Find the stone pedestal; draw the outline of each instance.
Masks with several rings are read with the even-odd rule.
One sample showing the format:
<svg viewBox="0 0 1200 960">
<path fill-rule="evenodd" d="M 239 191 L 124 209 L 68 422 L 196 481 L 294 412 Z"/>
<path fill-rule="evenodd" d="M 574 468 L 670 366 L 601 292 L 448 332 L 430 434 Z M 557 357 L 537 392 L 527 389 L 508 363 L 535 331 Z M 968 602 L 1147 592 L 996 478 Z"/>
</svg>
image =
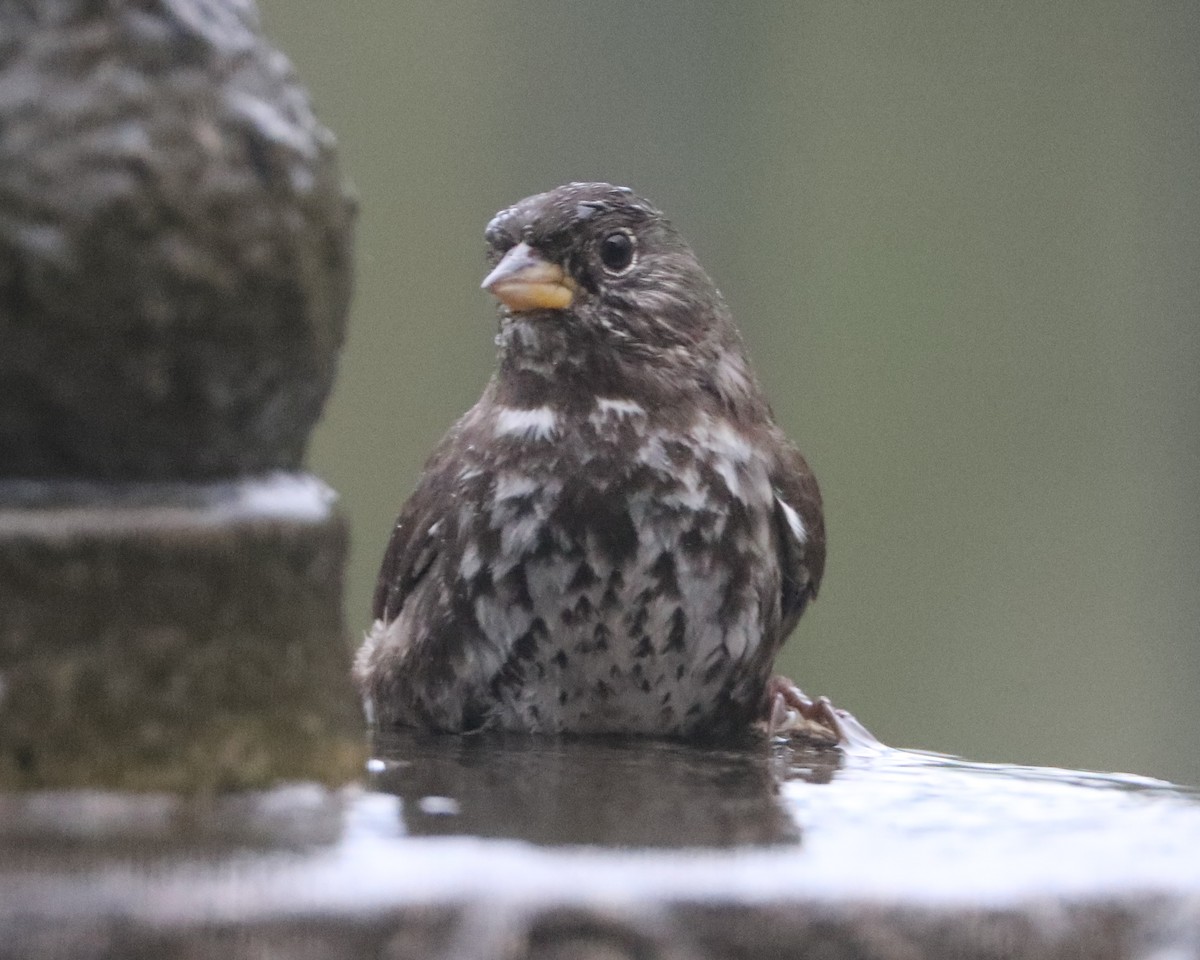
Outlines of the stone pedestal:
<svg viewBox="0 0 1200 960">
<path fill-rule="evenodd" d="M 253 5 L 241 0 L 41 0 L 0 4 L 0 707 L 0 788 L 74 785 L 189 790 L 261 785 L 294 778 L 340 783 L 359 775 L 365 754 L 359 711 L 347 678 L 350 655 L 340 612 L 346 531 L 327 488 L 301 471 L 305 445 L 332 383 L 344 331 L 351 281 L 352 200 L 337 165 L 331 135 L 317 122 L 288 62 L 261 37 Z"/>
<path fill-rule="evenodd" d="M 281 474 L 237 482 L 152 484 L 0 483 L 0 678 L 0 786 L 104 785 L 137 789 L 193 789 L 258 786 L 296 778 L 337 784 L 361 775 L 364 749 L 359 710 L 348 681 L 340 606 L 346 534 L 331 491 L 310 475 Z"/>
<path fill-rule="evenodd" d="M 260 36 L 254 7 L 243 0 L 40 0 L 0 5 L 0 406 L 0 476 L 136 479 L 221 478 L 300 466 L 307 438 L 332 383 L 350 292 L 353 205 L 336 163 L 332 136 L 317 122 L 288 62 Z"/>
</svg>

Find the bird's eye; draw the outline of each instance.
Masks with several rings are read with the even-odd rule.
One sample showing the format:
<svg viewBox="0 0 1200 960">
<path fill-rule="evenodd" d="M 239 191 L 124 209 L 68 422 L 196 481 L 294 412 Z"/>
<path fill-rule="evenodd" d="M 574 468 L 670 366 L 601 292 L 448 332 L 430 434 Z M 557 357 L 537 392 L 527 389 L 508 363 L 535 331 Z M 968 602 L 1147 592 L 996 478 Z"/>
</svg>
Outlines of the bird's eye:
<svg viewBox="0 0 1200 960">
<path fill-rule="evenodd" d="M 619 272 L 628 268 L 633 261 L 634 249 L 634 243 L 632 237 L 626 232 L 615 232 L 606 236 L 599 244 L 599 256 L 602 262 L 607 269 L 614 272 Z"/>
</svg>

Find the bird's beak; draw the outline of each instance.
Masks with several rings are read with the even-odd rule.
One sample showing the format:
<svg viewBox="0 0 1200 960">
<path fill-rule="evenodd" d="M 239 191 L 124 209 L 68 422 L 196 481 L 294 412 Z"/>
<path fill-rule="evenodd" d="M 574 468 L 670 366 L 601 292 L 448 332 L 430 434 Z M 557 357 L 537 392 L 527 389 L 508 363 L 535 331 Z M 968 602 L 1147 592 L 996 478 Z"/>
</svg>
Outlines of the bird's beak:
<svg viewBox="0 0 1200 960">
<path fill-rule="evenodd" d="M 548 261 L 529 244 L 522 242 L 510 249 L 483 281 L 482 287 L 496 297 L 512 311 L 517 313 L 541 309 L 566 309 L 573 301 L 576 287 L 574 281 L 558 266 Z"/>
</svg>

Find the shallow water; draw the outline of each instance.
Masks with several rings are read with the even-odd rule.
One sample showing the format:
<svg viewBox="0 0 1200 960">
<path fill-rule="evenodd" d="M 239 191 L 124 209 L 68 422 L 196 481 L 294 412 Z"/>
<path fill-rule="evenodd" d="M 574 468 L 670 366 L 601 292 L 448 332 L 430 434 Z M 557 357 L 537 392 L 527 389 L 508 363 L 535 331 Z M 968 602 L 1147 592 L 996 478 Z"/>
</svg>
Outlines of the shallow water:
<svg viewBox="0 0 1200 960">
<path fill-rule="evenodd" d="M 950 896 L 1067 890 L 1114 891 L 1182 884 L 1200 893 L 1200 792 L 1140 776 L 970 762 L 937 754 L 864 746 L 843 750 L 809 741 L 755 742 L 724 749 L 645 741 L 540 741 L 517 737 L 468 739 L 398 736 L 377 743 L 372 787 L 401 798 L 398 814 L 406 836 L 456 836 L 519 840 L 546 846 L 727 851 L 731 848 L 793 847 L 788 859 L 830 892 Z"/>
<path fill-rule="evenodd" d="M 766 902 L 782 898 L 874 900 L 905 903 L 1013 903 L 1048 894 L 1073 899 L 1158 895 L 1200 897 L 1200 794 L 1141 777 L 985 764 L 881 747 L 840 750 L 820 744 L 753 741 L 725 749 L 647 741 L 397 736 L 379 742 L 366 786 L 335 792 L 304 785 L 208 800 L 79 792 L 0 797 L 0 924 L 22 917 L 76 919 L 114 915 L 155 924 L 365 911 L 482 898 L 524 902 L 578 897 L 630 904 L 654 898 Z"/>
</svg>

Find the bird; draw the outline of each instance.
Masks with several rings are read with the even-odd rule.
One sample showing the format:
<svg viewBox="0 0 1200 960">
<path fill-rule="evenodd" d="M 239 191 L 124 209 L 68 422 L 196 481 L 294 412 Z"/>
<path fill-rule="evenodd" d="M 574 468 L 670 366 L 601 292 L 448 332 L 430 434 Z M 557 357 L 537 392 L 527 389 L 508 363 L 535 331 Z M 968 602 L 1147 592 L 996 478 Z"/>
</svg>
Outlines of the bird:
<svg viewBox="0 0 1200 960">
<path fill-rule="evenodd" d="M 554 734 L 630 734 L 686 739 L 735 735 L 757 722 L 794 711 L 836 733 L 838 716 L 825 697 L 811 702 L 790 681 L 772 674 L 776 654 L 820 588 L 825 562 L 825 526 L 818 483 L 803 456 L 777 425 L 726 302 L 686 241 L 659 209 L 624 186 L 578 181 L 522 200 L 498 213 L 484 231 L 490 270 L 481 286 L 499 301 L 498 366 L 479 399 L 437 445 L 392 531 L 374 594 L 372 625 L 355 659 L 354 677 L 374 724 L 455 733 L 491 730 Z"/>
</svg>

